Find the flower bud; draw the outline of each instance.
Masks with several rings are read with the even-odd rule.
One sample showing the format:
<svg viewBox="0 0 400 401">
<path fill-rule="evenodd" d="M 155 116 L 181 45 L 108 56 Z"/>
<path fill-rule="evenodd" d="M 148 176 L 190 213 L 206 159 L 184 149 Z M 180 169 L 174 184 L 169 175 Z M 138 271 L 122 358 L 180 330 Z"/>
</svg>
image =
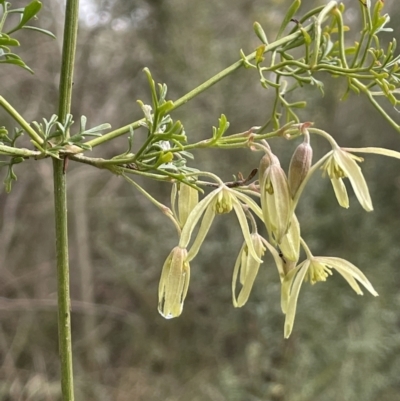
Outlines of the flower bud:
<svg viewBox="0 0 400 401">
<path fill-rule="evenodd" d="M 306 138 L 306 140 L 297 147 L 292 156 L 289 168 L 288 180 L 290 191 L 291 196 L 293 199 L 297 191 L 307 174 L 311 166 L 313 153 L 312 148 Z"/>
<path fill-rule="evenodd" d="M 279 243 L 287 231 L 291 215 L 291 201 L 287 179 L 285 173 L 280 165 L 279 159 L 269 151 L 261 160 L 259 173 L 260 175 L 260 197 L 264 220 L 271 241 Z"/>
<path fill-rule="evenodd" d="M 158 311 L 164 318 L 169 319 L 177 317 L 182 313 L 184 301 L 187 294 L 190 276 L 190 267 L 187 261 L 187 249 L 176 246 L 171 252 L 164 263 L 160 280 L 158 298 L 159 296 Z"/>
</svg>

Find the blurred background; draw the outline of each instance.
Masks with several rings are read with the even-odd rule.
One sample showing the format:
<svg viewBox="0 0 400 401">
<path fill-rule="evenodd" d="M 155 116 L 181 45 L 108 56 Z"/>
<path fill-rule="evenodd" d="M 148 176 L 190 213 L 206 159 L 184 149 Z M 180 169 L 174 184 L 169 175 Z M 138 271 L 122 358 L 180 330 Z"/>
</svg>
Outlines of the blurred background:
<svg viewBox="0 0 400 401">
<path fill-rule="evenodd" d="M 248 303 L 241 310 L 232 307 L 230 287 L 233 266 L 243 238 L 234 215 L 217 218 L 193 266 L 189 292 L 181 318 L 165 321 L 157 311 L 157 288 L 163 262 L 177 240 L 173 226 L 159 211 L 123 179 L 92 167 L 71 163 L 68 167 L 72 318 L 76 400 L 162 401 L 393 401 L 400 400 L 400 170 L 399 161 L 368 154 L 362 166 L 376 210 L 366 214 L 349 189 L 351 209 L 339 208 L 329 181 L 315 175 L 297 209 L 303 235 L 315 255 L 336 256 L 350 260 L 363 270 L 381 296 L 357 296 L 337 273 L 324 284 L 303 286 L 293 333 L 289 340 L 284 340 L 278 273 L 268 258 L 261 268 Z M 91 127 L 108 121 L 114 129 L 142 117 L 136 100 L 151 101 L 143 67 L 149 67 L 156 81 L 167 83 L 172 101 L 239 59 L 239 49 L 249 54 L 259 44 L 251 25 L 259 21 L 272 39 L 291 0 L 230 0 L 191 2 L 183 0 L 81 0 L 81 16 L 72 109 L 75 121 L 85 114 Z M 0 401 L 60 401 L 56 298 L 56 281 L 51 160 L 29 161 L 15 167 L 18 178 L 10 194 L 0 193 Z M 16 36 L 22 46 L 19 53 L 36 75 L 8 65 L 1 66 L 0 93 L 29 121 L 40 121 L 57 112 L 63 21 L 63 0 L 44 2 L 36 25 L 56 33 L 57 41 L 31 31 L 20 31 Z M 208 138 L 221 113 L 227 114 L 232 134 L 264 123 L 270 112 L 273 92 L 261 88 L 256 71 L 241 69 L 172 114 L 183 122 L 190 142 Z M 379 146 L 400 150 L 400 137 L 363 97 L 352 96 L 345 102 L 339 102 L 345 83 L 320 74 L 326 85 L 324 98 L 316 88 L 306 88 L 295 95 L 310 104 L 301 117 L 332 134 L 340 144 L 347 147 Z M 245 150 L 226 152 L 213 150 L 195 153 L 195 165 L 231 180 L 234 173 L 248 173 L 258 165 L 260 155 Z M 356 37 L 361 26 L 358 0 L 346 0 L 345 22 L 352 27 L 348 38 Z M 384 2 L 395 32 L 382 34 L 383 43 L 399 36 L 400 12 L 395 0 Z M 270 144 L 286 169 L 296 143 L 275 140 Z M 91 154 L 109 158 L 127 149 L 126 136 L 96 150 Z M 170 185 L 138 180 L 153 195 L 169 206 Z M 323 140 L 312 137 L 315 159 L 328 150 Z M 326 1 L 320 0 L 304 1 L 298 16 Z M 4 110 L 0 110 L 0 125 L 14 126 Z M 138 143 L 146 134 L 143 130 L 135 133 Z M 24 6 L 26 1 L 12 1 L 14 6 Z"/>
</svg>

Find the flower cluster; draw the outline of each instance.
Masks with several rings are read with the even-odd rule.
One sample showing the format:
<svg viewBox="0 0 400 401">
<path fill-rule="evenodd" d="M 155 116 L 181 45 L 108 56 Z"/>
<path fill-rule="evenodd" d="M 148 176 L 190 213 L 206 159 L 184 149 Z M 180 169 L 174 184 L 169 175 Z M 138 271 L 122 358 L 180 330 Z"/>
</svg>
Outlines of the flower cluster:
<svg viewBox="0 0 400 401">
<path fill-rule="evenodd" d="M 304 140 L 294 151 L 287 175 L 281 166 L 280 162 L 266 141 L 252 145 L 254 150 L 262 150 L 264 154 L 260 161 L 258 181 L 246 187 L 244 180 L 231 183 L 224 183 L 217 177 L 209 173 L 201 173 L 213 178 L 217 183 L 201 182 L 196 178 L 195 185 L 207 185 L 215 188 L 201 200 L 198 199 L 198 191 L 193 187 L 183 183 L 174 184 L 172 203 L 176 224 L 180 229 L 179 244 L 172 250 L 164 264 L 159 286 L 159 312 L 166 318 L 178 317 L 182 312 L 184 303 L 188 290 L 191 261 L 196 257 L 216 215 L 225 214 L 235 211 L 244 239 L 233 269 L 232 284 L 232 299 L 234 307 L 242 307 L 248 300 L 257 275 L 266 253 L 272 256 L 281 281 L 281 305 L 285 318 L 284 334 L 286 338 L 290 336 L 293 327 L 298 297 L 303 281 L 308 281 L 312 284 L 326 280 L 335 269 L 343 277 L 357 294 L 363 295 L 358 283 L 360 283 L 374 296 L 378 295 L 371 284 L 361 271 L 351 263 L 341 258 L 333 257 L 314 256 L 301 236 L 300 225 L 295 212 L 296 206 L 307 183 L 313 174 L 319 169 L 330 179 L 336 197 L 340 206 L 349 208 L 349 201 L 346 188 L 343 181 L 348 178 L 361 205 L 367 211 L 373 210 L 368 188 L 359 164 L 363 159 L 352 154 L 358 152 L 381 154 L 400 159 L 400 153 L 390 150 L 378 148 L 340 148 L 334 139 L 326 132 L 304 125 L 299 130 Z M 312 165 L 312 148 L 310 144 L 310 133 L 320 135 L 327 139 L 333 149 Z M 259 218 L 265 226 L 268 239 L 259 234 L 255 217 Z M 249 195 L 259 198 L 261 207 Z M 194 240 L 192 236 L 199 223 L 199 227 Z M 304 260 L 300 261 L 301 249 L 305 255 Z M 175 210 L 176 196 L 179 210 Z"/>
</svg>

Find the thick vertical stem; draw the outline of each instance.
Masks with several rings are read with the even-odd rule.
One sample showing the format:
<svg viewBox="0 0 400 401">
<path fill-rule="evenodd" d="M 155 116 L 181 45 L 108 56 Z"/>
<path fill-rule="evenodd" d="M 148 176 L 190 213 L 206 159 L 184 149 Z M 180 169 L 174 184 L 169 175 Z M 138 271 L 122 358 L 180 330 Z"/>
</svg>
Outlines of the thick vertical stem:
<svg viewBox="0 0 400 401">
<path fill-rule="evenodd" d="M 67 203 L 66 176 L 63 171 L 63 161 L 57 160 L 53 160 L 54 186 L 55 214 L 56 242 L 57 276 L 58 306 L 59 351 L 61 367 L 61 384 L 63 401 L 74 401 L 72 357 L 71 332 L 70 301 L 69 280 L 68 238 L 67 219 Z"/>
<path fill-rule="evenodd" d="M 79 0 L 67 0 L 64 30 L 64 34 L 61 71 L 59 90 L 59 105 L 58 116 L 60 121 L 63 122 L 67 114 L 70 113 L 72 93 L 74 64 L 77 36 L 78 25 L 79 5 Z"/>
<path fill-rule="evenodd" d="M 59 348 L 61 368 L 61 377 L 62 397 L 63 401 L 74 401 L 71 330 L 70 299 L 68 244 L 67 207 L 67 197 L 66 178 L 64 161 L 53 159 L 54 186 L 56 239 L 58 298 L 58 314 Z M 63 46 L 59 93 L 59 107 L 58 114 L 60 123 L 65 121 L 66 116 L 70 111 L 72 94 L 73 74 L 77 35 L 78 21 L 79 0 L 67 0 L 66 9 Z"/>
</svg>

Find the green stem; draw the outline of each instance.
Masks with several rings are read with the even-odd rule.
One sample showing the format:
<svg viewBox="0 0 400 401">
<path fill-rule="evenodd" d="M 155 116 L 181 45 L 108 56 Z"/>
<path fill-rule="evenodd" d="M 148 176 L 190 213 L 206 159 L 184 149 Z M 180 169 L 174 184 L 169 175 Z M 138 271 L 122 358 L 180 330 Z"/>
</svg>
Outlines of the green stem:
<svg viewBox="0 0 400 401">
<path fill-rule="evenodd" d="M 179 236 L 181 233 L 181 229 L 179 223 L 175 217 L 173 213 L 170 208 L 159 202 L 152 196 L 143 188 L 141 186 L 131 179 L 124 174 L 122 176 L 137 189 L 149 200 L 166 216 L 170 219 L 177 230 Z"/>
<path fill-rule="evenodd" d="M 1 5 L 3 9 L 3 15 L 0 21 L 0 34 L 3 30 L 3 27 L 6 19 L 8 15 L 8 11 L 7 10 L 8 6 L 7 2 L 3 2 Z"/>
<path fill-rule="evenodd" d="M 58 306 L 59 351 L 61 366 L 61 384 L 63 401 L 74 401 L 73 384 L 72 352 L 71 337 L 70 297 L 69 288 L 69 270 L 68 247 L 67 212 L 66 185 L 66 176 L 63 172 L 63 161 L 53 159 L 54 189 L 55 211 L 56 243 L 57 276 Z"/>
<path fill-rule="evenodd" d="M 71 327 L 69 281 L 68 235 L 67 216 L 67 193 L 66 176 L 64 168 L 64 160 L 59 160 L 53 159 L 54 187 L 56 240 L 58 303 L 59 348 L 61 368 L 61 381 L 62 397 L 63 401 L 74 401 L 74 396 L 72 356 Z M 64 36 L 62 56 L 62 61 L 59 90 L 59 100 L 58 117 L 60 122 L 64 122 L 68 113 L 70 113 L 72 93 L 74 63 L 76 46 L 78 23 L 79 0 L 67 0 L 64 30 Z"/>
<path fill-rule="evenodd" d="M 321 26 L 323 22 L 329 13 L 336 8 L 337 8 L 337 2 L 335 1 L 330 1 L 324 8 L 320 13 L 315 23 L 315 31 L 314 46 L 312 58 L 310 65 L 312 69 L 318 64 L 318 61 L 320 45 L 322 31 Z"/>
<path fill-rule="evenodd" d="M 344 67 L 348 70 L 348 66 L 345 51 L 345 43 L 344 30 L 344 26 L 342 14 L 338 8 L 337 8 L 333 10 L 333 13 L 336 17 L 338 29 L 339 41 L 338 39 L 339 45 L 339 50 L 340 58 Z"/>
<path fill-rule="evenodd" d="M 372 104 L 381 114 L 389 123 L 396 131 L 400 132 L 400 125 L 386 113 L 386 112 L 375 99 L 373 95 L 366 87 L 366 86 L 356 79 L 352 79 L 353 84 L 360 90 L 366 94 L 369 100 Z"/>
<path fill-rule="evenodd" d="M 24 148 L 17 148 L 5 145 L 0 145 L 0 154 L 10 156 L 20 156 L 29 158 L 30 157 L 39 157 L 43 155 L 42 152 L 38 151 L 34 151 Z"/>
<path fill-rule="evenodd" d="M 79 0 L 67 0 L 64 30 L 62 61 L 59 89 L 59 103 L 58 118 L 61 123 L 65 121 L 67 114 L 69 114 L 71 109 L 71 104 L 73 80 L 74 64 L 78 26 L 79 4 Z"/>
<path fill-rule="evenodd" d="M 0 96 L 0 106 L 2 106 L 11 116 L 27 133 L 31 138 L 31 139 L 39 144 L 43 144 L 43 139 L 31 128 L 29 124 L 4 98 L 4 97 Z"/>
</svg>

